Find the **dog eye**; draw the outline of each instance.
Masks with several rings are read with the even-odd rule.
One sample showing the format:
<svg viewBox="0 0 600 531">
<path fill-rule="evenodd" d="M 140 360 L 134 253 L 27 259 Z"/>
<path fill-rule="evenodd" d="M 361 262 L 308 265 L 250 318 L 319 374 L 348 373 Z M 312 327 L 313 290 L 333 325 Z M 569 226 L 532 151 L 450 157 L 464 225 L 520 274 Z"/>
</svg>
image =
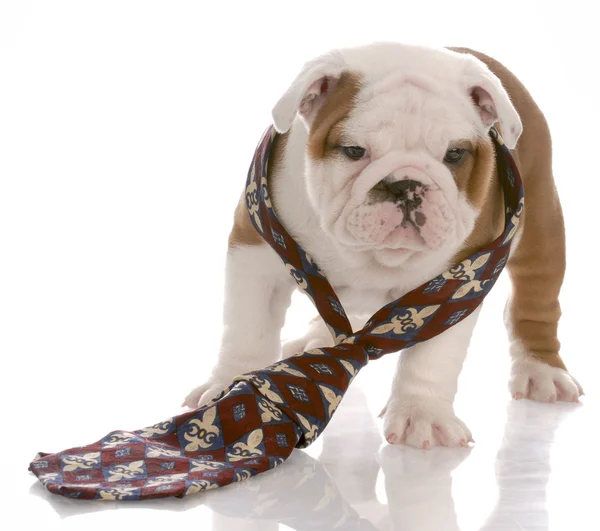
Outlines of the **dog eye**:
<svg viewBox="0 0 600 531">
<path fill-rule="evenodd" d="M 345 155 L 349 158 L 353 160 L 359 160 L 365 155 L 366 151 L 365 149 L 359 146 L 347 146 L 342 148 Z"/>
<path fill-rule="evenodd" d="M 444 162 L 448 164 L 456 164 L 461 161 L 465 154 L 467 150 L 460 148 L 452 148 L 447 151 L 444 157 Z"/>
</svg>

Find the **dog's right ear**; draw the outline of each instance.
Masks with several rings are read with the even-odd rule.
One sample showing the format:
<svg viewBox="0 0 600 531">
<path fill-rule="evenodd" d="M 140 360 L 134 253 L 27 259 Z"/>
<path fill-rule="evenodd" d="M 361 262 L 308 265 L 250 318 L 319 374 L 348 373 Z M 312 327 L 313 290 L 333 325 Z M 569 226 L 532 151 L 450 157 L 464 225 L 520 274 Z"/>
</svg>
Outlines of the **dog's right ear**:
<svg viewBox="0 0 600 531">
<path fill-rule="evenodd" d="M 317 113 L 330 93 L 334 90 L 346 66 L 341 53 L 332 52 L 321 56 L 305 64 L 302 70 L 288 89 L 283 95 L 273 109 L 272 113 L 273 123 L 278 132 L 283 133 L 289 130 L 297 114 L 301 117 L 308 129 Z"/>
<path fill-rule="evenodd" d="M 482 123 L 488 129 L 498 121 L 501 126 L 503 139 L 509 149 L 514 149 L 523 130 L 523 125 L 518 113 L 500 79 L 481 61 L 473 56 L 469 56 L 463 76 L 463 80 L 469 93 L 470 97 L 478 112 Z"/>
</svg>

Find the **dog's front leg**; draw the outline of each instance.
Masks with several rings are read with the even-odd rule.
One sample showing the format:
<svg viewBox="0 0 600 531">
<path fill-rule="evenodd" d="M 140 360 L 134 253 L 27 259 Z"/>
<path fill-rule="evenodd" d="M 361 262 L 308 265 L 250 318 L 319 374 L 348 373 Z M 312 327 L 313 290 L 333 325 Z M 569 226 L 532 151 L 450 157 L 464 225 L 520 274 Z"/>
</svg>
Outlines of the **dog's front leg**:
<svg viewBox="0 0 600 531">
<path fill-rule="evenodd" d="M 190 392 L 184 401 L 183 405 L 194 408 L 207 402 L 230 384 L 235 376 L 274 363 L 280 356 L 280 333 L 295 284 L 285 267 L 272 249 L 265 244 L 234 247 L 230 249 L 227 258 L 226 269 L 223 332 L 218 358 L 207 381 Z"/>
<path fill-rule="evenodd" d="M 470 431 L 462 421 L 454 415 L 453 403 L 457 390 L 458 379 L 481 306 L 470 315 L 438 336 L 409 348 L 401 352 L 393 382 L 391 394 L 384 412 L 384 434 L 389 443 L 406 444 L 419 448 L 427 448 L 435 446 L 465 446 L 472 440 Z"/>
</svg>

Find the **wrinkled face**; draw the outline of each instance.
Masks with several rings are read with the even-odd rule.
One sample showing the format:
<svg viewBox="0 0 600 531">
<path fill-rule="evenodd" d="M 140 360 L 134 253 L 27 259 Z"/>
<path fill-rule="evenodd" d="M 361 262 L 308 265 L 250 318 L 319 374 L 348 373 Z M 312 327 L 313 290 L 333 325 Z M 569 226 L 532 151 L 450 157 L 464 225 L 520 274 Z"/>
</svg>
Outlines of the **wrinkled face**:
<svg viewBox="0 0 600 531">
<path fill-rule="evenodd" d="M 308 131 L 306 155 L 306 182 L 309 198 L 325 232 L 331 236 L 339 247 L 369 253 L 382 265 L 396 266 L 413 257 L 436 253 L 450 258 L 463 244 L 474 228 L 476 219 L 484 207 L 495 175 L 494 152 L 488 133 L 493 123 L 500 123 L 507 146 L 513 148 L 522 130 L 520 120 L 499 80 L 486 66 L 471 55 L 391 43 L 381 43 L 359 48 L 334 51 L 309 62 L 273 110 L 274 124 L 279 132 L 287 131 L 298 115 Z"/>
<path fill-rule="evenodd" d="M 473 229 L 481 196 L 488 187 L 493 171 L 493 152 L 489 142 L 472 126 L 475 110 L 466 97 L 463 102 L 439 93 L 429 87 L 426 79 L 401 78 L 373 84 L 366 89 L 357 75 L 345 74 L 317 114 L 309 132 L 307 178 L 309 197 L 321 219 L 322 227 L 342 246 L 373 252 L 378 261 L 386 265 L 397 265 L 416 253 L 457 250 Z"/>
</svg>

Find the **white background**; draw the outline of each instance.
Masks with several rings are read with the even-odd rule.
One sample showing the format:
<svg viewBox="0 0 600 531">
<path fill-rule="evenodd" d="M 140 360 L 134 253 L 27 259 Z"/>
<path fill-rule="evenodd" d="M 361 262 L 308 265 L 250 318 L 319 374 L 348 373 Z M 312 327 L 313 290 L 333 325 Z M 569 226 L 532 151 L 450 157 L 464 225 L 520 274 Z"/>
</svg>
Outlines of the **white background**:
<svg viewBox="0 0 600 531">
<path fill-rule="evenodd" d="M 565 474 L 574 458 L 584 470 L 591 456 L 591 421 L 599 385 L 597 231 L 599 185 L 598 20 L 590 2 L 459 2 L 350 2 L 56 1 L 0 0 L 0 325 L 2 436 L 1 502 L 32 524 L 75 529 L 105 527 L 109 520 L 87 512 L 59 520 L 71 511 L 42 492 L 26 469 L 36 451 L 53 451 L 94 441 L 114 429 L 138 429 L 180 412 L 179 405 L 189 390 L 203 380 L 216 355 L 220 336 L 224 258 L 233 214 L 256 143 L 269 121 L 271 108 L 306 60 L 332 48 L 386 40 L 441 46 L 468 46 L 495 56 L 521 78 L 547 116 L 554 139 L 556 179 L 567 222 L 568 272 L 561 300 L 564 314 L 560 330 L 564 359 L 587 391 L 586 404 L 571 415 L 571 431 L 565 427 Z M 458 405 L 483 448 L 488 480 L 474 479 L 476 450 L 461 466 L 465 490 L 453 497 L 462 529 L 478 529 L 497 495 L 492 464 L 502 436 L 504 410 L 508 402 L 506 338 L 500 316 L 508 286 L 505 278 L 488 299 L 462 379 Z M 583 493 L 560 495 L 547 525 L 559 530 L 585 508 L 588 469 L 582 477 L 568 476 Z M 376 414 L 386 397 L 392 358 L 369 366 L 362 381 L 366 404 Z M 160 501 L 142 511 L 128 511 L 128 517 L 151 529 L 176 513 L 155 511 Z M 312 312 L 299 295 L 284 332 L 298 335 Z M 195 510 L 175 514 L 202 529 L 214 520 L 200 504 Z M 123 525 L 124 512 L 106 511 L 116 529 Z M 344 424 L 337 424 L 336 433 L 343 438 Z"/>
</svg>

